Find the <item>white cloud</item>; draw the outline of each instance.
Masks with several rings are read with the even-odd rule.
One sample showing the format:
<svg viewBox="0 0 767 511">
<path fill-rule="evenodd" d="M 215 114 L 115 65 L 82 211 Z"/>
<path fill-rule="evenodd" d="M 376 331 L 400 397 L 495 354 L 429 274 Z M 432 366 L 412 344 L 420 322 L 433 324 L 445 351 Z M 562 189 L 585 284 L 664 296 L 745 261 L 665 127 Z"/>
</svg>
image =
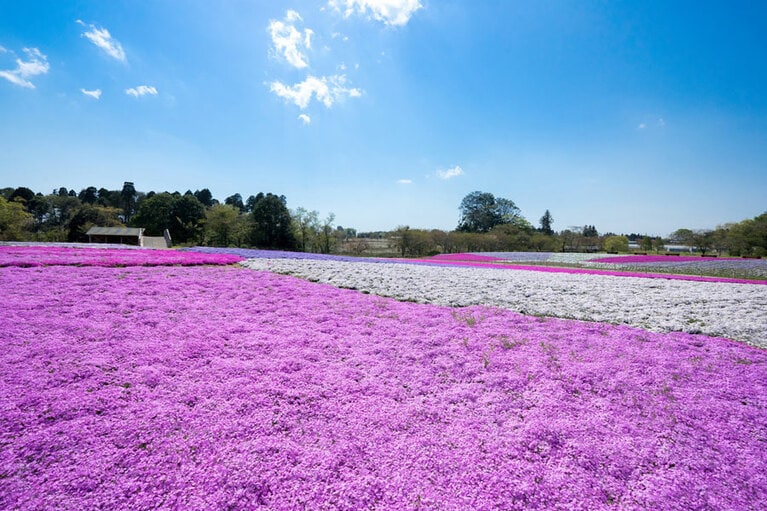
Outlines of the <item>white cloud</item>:
<svg viewBox="0 0 767 511">
<path fill-rule="evenodd" d="M 270 20 L 268 28 L 273 44 L 273 51 L 285 58 L 288 63 L 294 67 L 300 69 L 308 67 L 308 59 L 305 53 L 305 50 L 311 49 L 311 40 L 314 33 L 311 29 L 304 29 L 302 32 L 296 28 L 295 23 L 299 21 L 303 21 L 299 13 L 293 10 L 288 10 L 283 21 L 275 20 Z"/>
<path fill-rule="evenodd" d="M 637 127 L 638 130 L 642 130 L 646 129 L 646 124 L 644 123 L 640 123 Z"/>
<path fill-rule="evenodd" d="M 100 89 L 91 90 L 87 90 L 83 88 L 79 90 L 85 95 L 93 98 L 98 100 L 101 96 L 102 92 Z"/>
<path fill-rule="evenodd" d="M 27 57 L 27 61 L 17 58 L 16 61 L 17 67 L 14 69 L 0 71 L 0 77 L 4 78 L 14 84 L 22 87 L 34 89 L 34 84 L 28 78 L 47 73 L 50 67 L 47 61 L 47 57 L 36 48 L 24 48 L 23 50 Z M 9 52 L 4 47 L 3 53 Z"/>
<path fill-rule="evenodd" d="M 397 179 L 397 184 L 412 184 L 412 180 L 410 179 L 399 179 L 398 181 Z"/>
<path fill-rule="evenodd" d="M 277 81 L 270 83 L 270 91 L 282 98 L 292 102 L 301 109 L 307 108 L 313 97 L 318 101 L 323 103 L 328 109 L 335 103 L 349 97 L 360 97 L 363 92 L 359 89 L 346 87 L 346 75 L 336 75 L 318 78 L 310 75 L 302 82 L 289 86 Z"/>
<path fill-rule="evenodd" d="M 80 20 L 76 20 L 77 23 L 90 29 L 80 35 L 87 38 L 95 45 L 101 49 L 110 56 L 122 62 L 126 62 L 126 55 L 119 41 L 113 38 L 107 29 L 97 27 L 94 25 L 87 25 Z"/>
<path fill-rule="evenodd" d="M 343 11 L 344 17 L 348 17 L 356 11 L 357 13 L 371 17 L 376 20 L 392 26 L 403 26 L 407 24 L 414 13 L 418 10 L 422 8 L 422 4 L 417 0 L 329 0 L 328 5 L 338 11 Z"/>
<path fill-rule="evenodd" d="M 304 114 L 300 114 L 298 117 L 298 119 L 302 121 L 304 125 L 307 125 L 311 123 L 311 119 L 308 115 Z"/>
<path fill-rule="evenodd" d="M 665 127 L 666 125 L 666 123 L 664 119 L 663 118 L 659 118 L 657 122 L 657 126 L 660 127 Z"/>
<path fill-rule="evenodd" d="M 460 166 L 456 165 L 455 167 L 449 169 L 443 170 L 437 170 L 436 173 L 437 177 L 444 180 L 448 180 L 457 176 L 464 175 L 464 171 Z"/>
<path fill-rule="evenodd" d="M 154 86 L 141 85 L 135 88 L 129 88 L 125 90 L 126 94 L 137 98 L 146 95 L 153 95 L 157 96 L 158 92 Z"/>
</svg>

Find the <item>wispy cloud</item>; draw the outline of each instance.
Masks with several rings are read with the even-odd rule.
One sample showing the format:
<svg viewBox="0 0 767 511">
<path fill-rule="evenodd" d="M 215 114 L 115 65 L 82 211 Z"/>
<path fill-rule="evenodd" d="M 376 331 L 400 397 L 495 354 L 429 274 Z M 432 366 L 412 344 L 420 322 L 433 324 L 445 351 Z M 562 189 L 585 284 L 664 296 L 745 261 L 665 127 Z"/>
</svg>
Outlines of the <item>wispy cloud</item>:
<svg viewBox="0 0 767 511">
<path fill-rule="evenodd" d="M 270 91 L 280 97 L 293 103 L 301 109 L 307 108 L 313 97 L 328 108 L 332 107 L 336 102 L 341 101 L 348 97 L 360 97 L 362 93 L 361 89 L 346 87 L 346 75 L 335 75 L 331 76 L 318 78 L 310 75 L 303 81 L 292 86 L 286 85 L 276 80 L 270 84 Z"/>
<path fill-rule="evenodd" d="M 395 182 L 398 184 L 412 184 L 412 180 L 410 179 L 400 179 Z"/>
<path fill-rule="evenodd" d="M 437 177 L 443 180 L 448 180 L 458 176 L 464 175 L 464 171 L 460 166 L 456 165 L 455 167 L 443 170 L 437 170 L 436 173 Z"/>
<path fill-rule="evenodd" d="M 641 122 L 637 126 L 637 130 L 643 130 L 652 129 L 652 127 L 659 128 L 664 128 L 666 125 L 666 121 L 662 118 L 657 118 L 654 122 L 646 120 Z"/>
<path fill-rule="evenodd" d="M 314 33 L 311 29 L 305 29 L 301 31 L 295 27 L 296 22 L 303 21 L 299 13 L 293 10 L 288 10 L 285 17 L 282 21 L 276 20 L 270 20 L 268 28 L 272 41 L 274 53 L 281 55 L 291 66 L 300 69 L 308 67 L 308 59 L 306 55 L 305 50 L 311 49 L 311 40 Z"/>
<path fill-rule="evenodd" d="M 298 117 L 298 119 L 302 121 L 304 125 L 309 125 L 311 122 L 311 117 L 305 114 L 300 114 Z"/>
<path fill-rule="evenodd" d="M 83 88 L 79 90 L 81 91 L 81 93 L 85 95 L 93 98 L 98 100 L 101 96 L 102 92 L 100 89 L 91 90 L 87 90 Z"/>
<path fill-rule="evenodd" d="M 108 55 L 122 62 L 126 62 L 126 55 L 119 41 L 113 38 L 107 29 L 98 27 L 92 24 L 88 25 L 80 20 L 76 20 L 77 24 L 90 29 L 83 33 L 82 36 L 87 38 L 95 45 L 104 51 Z"/>
<path fill-rule="evenodd" d="M 0 77 L 4 78 L 14 84 L 26 88 L 35 89 L 35 85 L 28 78 L 43 74 L 47 74 L 50 68 L 47 57 L 36 48 L 24 48 L 23 51 L 26 55 L 26 61 L 19 58 L 16 59 L 16 68 L 8 70 L 0 70 Z M 2 53 L 7 53 L 8 49 L 2 48 Z"/>
<path fill-rule="evenodd" d="M 129 88 L 125 90 L 125 93 L 136 98 L 147 95 L 151 95 L 155 96 L 159 93 L 156 88 L 152 86 L 141 85 L 134 88 Z"/>
<path fill-rule="evenodd" d="M 363 15 L 367 15 L 376 20 L 392 26 L 403 26 L 407 24 L 414 13 L 418 10 L 422 8 L 422 4 L 417 0 L 329 0 L 328 5 L 338 11 L 343 13 L 344 17 L 349 17 L 355 12 Z"/>
</svg>

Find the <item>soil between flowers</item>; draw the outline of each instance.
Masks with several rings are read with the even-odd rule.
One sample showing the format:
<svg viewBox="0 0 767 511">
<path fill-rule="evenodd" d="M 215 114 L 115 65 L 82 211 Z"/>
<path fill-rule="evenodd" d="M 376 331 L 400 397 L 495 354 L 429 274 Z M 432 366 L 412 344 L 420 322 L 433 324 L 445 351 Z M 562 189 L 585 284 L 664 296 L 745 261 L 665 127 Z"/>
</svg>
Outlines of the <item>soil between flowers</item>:
<svg viewBox="0 0 767 511">
<path fill-rule="evenodd" d="M 0 269 L 0 284 L 7 303 L 0 317 L 0 507 L 16 509 L 75 508 L 194 509 L 261 507 L 268 509 L 625 509 L 758 508 L 767 496 L 767 355 L 765 351 L 722 339 L 682 333 L 659 334 L 623 326 L 531 317 L 491 307 L 454 308 L 402 302 L 273 274 L 230 267 L 53 267 Z"/>
</svg>

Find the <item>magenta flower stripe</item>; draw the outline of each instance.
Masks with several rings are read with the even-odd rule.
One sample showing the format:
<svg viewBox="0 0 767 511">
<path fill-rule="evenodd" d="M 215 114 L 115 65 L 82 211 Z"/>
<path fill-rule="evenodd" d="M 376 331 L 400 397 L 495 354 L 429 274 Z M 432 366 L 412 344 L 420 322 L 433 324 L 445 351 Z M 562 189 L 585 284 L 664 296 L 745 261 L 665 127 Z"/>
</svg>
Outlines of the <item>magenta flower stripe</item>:
<svg viewBox="0 0 767 511">
<path fill-rule="evenodd" d="M 103 249 L 45 246 L 0 246 L 0 267 L 16 266 L 25 267 L 56 265 L 101 266 L 105 267 L 116 266 L 137 266 L 192 265 L 212 265 L 231 264 L 244 260 L 240 256 L 222 253 L 208 253 L 167 250 L 135 249 L 119 249 L 107 248 Z"/>
<path fill-rule="evenodd" d="M 767 352 L 735 342 L 685 333 L 659 334 L 622 326 L 533 317 L 488 307 L 454 308 L 401 302 L 265 272 L 222 266 L 99 267 L 55 266 L 24 268 L 0 268 L 4 305 L 0 322 L 0 509 L 55 509 L 344 509 L 522 510 L 531 509 L 759 509 L 767 499 Z"/>
<path fill-rule="evenodd" d="M 693 275 L 684 275 L 668 273 L 657 273 L 638 271 L 605 270 L 599 269 L 562 267 L 552 266 L 539 266 L 512 264 L 490 261 L 466 260 L 458 258 L 447 260 L 430 258 L 426 259 L 392 259 L 391 262 L 405 262 L 417 264 L 440 264 L 470 267 L 495 268 L 499 269 L 525 271 L 532 271 L 552 273 L 583 274 L 601 275 L 621 277 L 648 278 L 705 282 L 714 282 L 767 285 L 767 280 L 747 279 Z"/>
</svg>

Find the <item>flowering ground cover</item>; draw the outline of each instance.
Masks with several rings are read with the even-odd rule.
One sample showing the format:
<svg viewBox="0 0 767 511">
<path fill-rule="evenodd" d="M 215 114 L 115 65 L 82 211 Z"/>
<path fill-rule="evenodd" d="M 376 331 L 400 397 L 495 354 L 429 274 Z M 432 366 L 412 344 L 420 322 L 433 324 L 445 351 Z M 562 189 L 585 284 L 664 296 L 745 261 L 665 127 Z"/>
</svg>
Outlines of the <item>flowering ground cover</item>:
<svg viewBox="0 0 767 511">
<path fill-rule="evenodd" d="M 486 255 L 473 253 L 443 254 L 427 258 L 413 259 L 369 258 L 337 255 L 238 248 L 195 247 L 184 250 L 214 254 L 230 254 L 252 259 L 281 259 L 307 261 L 326 261 L 363 263 L 412 264 L 432 266 L 452 265 L 501 268 L 505 269 L 559 273 L 606 275 L 628 277 L 655 278 L 699 281 L 759 284 L 767 285 L 767 266 L 763 273 L 750 271 L 747 263 L 737 273 L 724 269 L 715 277 L 703 271 L 693 275 L 677 274 L 672 270 L 660 268 L 654 272 L 646 267 L 621 266 L 597 263 L 592 267 L 532 266 L 506 263 L 527 262 L 561 264 L 587 264 L 588 259 L 597 256 L 593 254 L 524 253 L 520 252 L 509 253 L 491 252 Z M 718 274 L 715 267 L 710 273 Z"/>
<path fill-rule="evenodd" d="M 478 509 L 759 509 L 767 498 L 767 352 L 723 339 L 683 333 L 658 334 L 623 326 L 534 317 L 489 307 L 456 308 L 401 302 L 290 277 L 235 267 L 103 267 L 49 266 L 0 268 L 4 308 L 0 316 L 0 509 Z M 417 270 L 484 271 L 496 276 L 522 272 L 418 266 Z M 411 265 L 364 265 L 365 270 L 388 267 L 415 268 Z"/>
<path fill-rule="evenodd" d="M 130 266 L 141 265 L 146 266 L 220 264 L 232 264 L 243 259 L 233 254 L 217 253 L 186 252 L 170 250 L 103 248 L 39 245 L 6 245 L 0 247 L 0 267 L 18 266 L 27 267 L 53 265 L 108 266 Z"/>
<path fill-rule="evenodd" d="M 489 262 L 487 263 L 503 261 L 503 259 L 490 255 L 483 254 L 463 253 L 453 253 L 449 254 L 440 254 L 430 257 L 429 260 L 436 261 L 449 261 L 472 262 Z"/>
<path fill-rule="evenodd" d="M 298 276 L 310 280 L 402 300 L 451 306 L 485 305 L 504 308 L 528 314 L 630 325 L 660 332 L 681 331 L 726 337 L 767 348 L 767 286 L 756 284 L 620 277 L 587 273 L 532 271 L 517 269 L 500 269 L 483 264 L 472 266 L 459 266 L 452 264 L 364 264 L 326 260 L 249 259 L 242 263 L 251 268 Z"/>
<path fill-rule="evenodd" d="M 299 252 L 242 248 L 204 247 L 197 246 L 180 250 L 186 251 L 199 252 L 211 254 L 227 254 L 236 255 L 245 258 L 255 258 L 274 259 L 272 258 L 303 260 L 327 260 L 357 262 L 378 262 L 378 259 L 330 254 L 323 254 L 307 252 Z"/>
<path fill-rule="evenodd" d="M 753 279 L 767 279 L 767 259 L 718 258 L 686 256 L 637 256 L 623 256 L 608 258 L 596 258 L 583 263 L 584 267 L 645 272 L 670 272 L 697 275 L 711 275 L 736 278 L 741 277 Z"/>
</svg>

